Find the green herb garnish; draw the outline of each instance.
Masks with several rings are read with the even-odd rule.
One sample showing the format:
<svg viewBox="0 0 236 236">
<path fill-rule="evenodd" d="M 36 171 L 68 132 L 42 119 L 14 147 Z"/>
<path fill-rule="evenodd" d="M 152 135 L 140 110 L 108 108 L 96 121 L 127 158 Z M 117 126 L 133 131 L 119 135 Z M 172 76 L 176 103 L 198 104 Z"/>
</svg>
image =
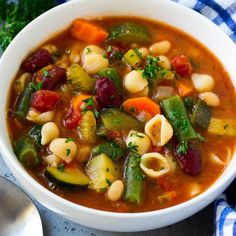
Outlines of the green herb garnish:
<svg viewBox="0 0 236 236">
<path fill-rule="evenodd" d="M 62 162 L 62 164 L 61 164 L 56 168 L 61 172 L 63 172 L 65 168 L 65 166 Z"/>
<path fill-rule="evenodd" d="M 108 179 L 107 178 L 105 179 L 107 184 L 109 185 L 107 186 L 111 186 L 112 182 Z"/>
<path fill-rule="evenodd" d="M 0 46 L 4 51 L 10 43 L 17 34 L 30 22 L 35 18 L 56 5 L 56 1 L 52 0 L 20 0 L 16 2 L 5 0 L 0 0 L 0 23 L 2 25 L 0 29 Z"/>
<path fill-rule="evenodd" d="M 127 147 L 128 147 L 129 150 L 134 152 L 138 152 L 137 151 L 138 146 L 135 144 L 131 142 L 129 142 Z"/>
<path fill-rule="evenodd" d="M 71 150 L 70 149 L 66 149 L 66 156 L 69 156 L 71 152 Z"/>
<path fill-rule="evenodd" d="M 42 71 L 44 77 L 47 77 L 45 78 L 49 77 L 49 71 L 46 69 L 44 68 L 40 71 Z"/>
<path fill-rule="evenodd" d="M 74 138 L 66 138 L 65 143 L 68 143 L 74 141 Z"/>
<path fill-rule="evenodd" d="M 32 81 L 32 86 L 36 91 L 42 89 L 43 85 L 43 82 L 40 82 L 36 84 L 33 82 Z"/>
</svg>

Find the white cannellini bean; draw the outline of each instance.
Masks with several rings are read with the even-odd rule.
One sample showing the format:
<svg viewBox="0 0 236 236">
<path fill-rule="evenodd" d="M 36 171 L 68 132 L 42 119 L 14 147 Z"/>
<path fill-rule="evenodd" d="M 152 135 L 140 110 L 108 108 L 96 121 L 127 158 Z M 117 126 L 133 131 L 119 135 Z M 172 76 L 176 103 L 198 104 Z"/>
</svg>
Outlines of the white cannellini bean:
<svg viewBox="0 0 236 236">
<path fill-rule="evenodd" d="M 173 129 L 172 127 L 164 116 L 162 115 L 157 114 L 157 115 L 147 122 L 145 126 L 145 133 L 148 135 L 152 142 L 154 146 L 162 146 L 164 145 L 172 138 L 173 134 Z"/>
<path fill-rule="evenodd" d="M 23 73 L 18 79 L 14 81 L 14 88 L 17 93 L 20 93 L 24 91 L 26 84 L 31 78 L 32 76 L 32 74 L 25 72 L 27 73 Z"/>
<path fill-rule="evenodd" d="M 88 55 L 94 54 L 105 55 L 106 51 L 101 48 L 95 45 L 90 45 L 86 46 L 83 50 L 81 54 L 82 58 L 83 62 L 84 60 L 84 58 Z"/>
<path fill-rule="evenodd" d="M 142 48 L 139 48 L 140 53 L 142 54 L 142 58 L 146 58 L 148 56 L 149 52 L 148 48 L 144 47 L 140 47 Z"/>
<path fill-rule="evenodd" d="M 44 45 L 42 48 L 46 49 L 50 54 L 54 54 L 58 52 L 58 49 L 56 45 L 50 44 L 46 44 L 48 45 Z"/>
<path fill-rule="evenodd" d="M 158 56 L 160 60 L 158 63 L 158 65 L 166 69 L 170 70 L 171 68 L 171 64 L 169 58 L 163 55 L 159 55 L 161 56 Z"/>
<path fill-rule="evenodd" d="M 63 160 L 54 154 L 51 154 L 43 158 L 46 163 L 50 166 L 57 167 L 62 161 Z"/>
<path fill-rule="evenodd" d="M 52 122 L 48 122 L 46 123 L 42 126 L 41 133 L 41 144 L 44 145 L 48 144 L 49 143 L 54 139 L 59 137 L 60 133 L 58 128 L 56 124 Z"/>
<path fill-rule="evenodd" d="M 219 106 L 220 102 L 220 100 L 218 96 L 219 95 L 214 94 L 216 93 L 210 92 L 204 92 L 199 94 L 199 98 L 205 101 L 208 106 L 212 106 L 213 107 Z"/>
<path fill-rule="evenodd" d="M 134 70 L 125 75 L 123 83 L 126 90 L 131 93 L 136 93 L 142 91 L 146 86 L 147 88 L 148 84 L 147 80 L 142 77 L 142 73 L 143 72 Z"/>
<path fill-rule="evenodd" d="M 136 130 L 131 130 L 128 135 L 126 140 L 126 144 L 128 147 L 130 143 L 137 146 L 137 152 L 141 155 L 145 154 L 149 149 L 151 144 L 149 137 L 145 134 L 140 132 L 134 131 Z"/>
<path fill-rule="evenodd" d="M 215 82 L 212 76 L 205 74 L 203 74 L 193 73 L 191 77 L 192 82 L 195 88 L 198 92 L 202 92 L 211 91 L 213 89 Z"/>
<path fill-rule="evenodd" d="M 141 158 L 140 166 L 146 175 L 152 178 L 157 178 L 162 176 L 168 173 L 171 169 L 169 164 L 166 158 L 165 158 L 159 153 L 145 153 Z M 156 162 L 156 165 L 160 168 L 157 170 L 156 171 L 155 167 L 150 167 L 150 164 L 154 162 Z"/>
<path fill-rule="evenodd" d="M 27 120 L 30 121 L 34 122 L 38 124 L 43 124 L 45 123 L 53 120 L 55 115 L 55 111 L 49 111 L 42 113 L 41 113 L 35 109 L 34 108 L 30 108 L 26 117 Z"/>
<path fill-rule="evenodd" d="M 107 198 L 111 201 L 117 201 L 121 199 L 124 191 L 124 184 L 121 180 L 117 180 L 115 181 L 114 181 L 108 189 L 107 194 Z"/>
<path fill-rule="evenodd" d="M 71 63 L 74 64 L 81 62 L 80 61 L 80 55 L 77 51 L 73 50 L 71 50 L 69 57 Z"/>
<path fill-rule="evenodd" d="M 90 74 L 95 74 L 99 72 L 101 70 L 109 66 L 109 60 L 102 55 L 98 54 L 93 53 L 95 54 L 89 54 L 84 57 L 83 61 L 83 65 L 82 65 L 85 70 Z"/>
<path fill-rule="evenodd" d="M 169 52 L 171 48 L 171 44 L 170 41 L 166 40 L 158 42 L 157 42 L 153 44 L 149 47 L 149 51 L 153 54 L 165 54 Z"/>
<path fill-rule="evenodd" d="M 68 163 L 72 161 L 76 155 L 77 153 L 77 146 L 75 142 L 71 140 L 69 140 L 65 138 L 56 138 L 50 143 L 49 148 L 50 152 L 51 152 L 62 159 L 66 162 Z"/>
</svg>

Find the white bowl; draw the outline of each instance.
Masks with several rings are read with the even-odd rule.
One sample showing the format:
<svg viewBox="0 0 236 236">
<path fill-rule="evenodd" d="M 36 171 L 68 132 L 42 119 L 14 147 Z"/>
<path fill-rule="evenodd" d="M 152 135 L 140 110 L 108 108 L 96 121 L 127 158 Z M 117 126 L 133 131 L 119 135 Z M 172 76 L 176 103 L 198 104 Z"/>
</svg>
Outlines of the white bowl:
<svg viewBox="0 0 236 236">
<path fill-rule="evenodd" d="M 92 17 L 121 15 L 140 16 L 164 22 L 182 30 L 188 33 L 200 41 L 219 58 L 233 80 L 234 86 L 236 83 L 236 68 L 235 64 L 236 58 L 236 48 L 232 41 L 216 26 L 204 17 L 197 13 L 180 5 L 167 0 L 80 0 L 69 2 L 53 9 L 40 16 L 19 33 L 5 52 L 1 59 L 0 64 L 1 83 L 0 90 L 0 142 L 1 152 L 5 161 L 12 172 L 25 190 L 42 204 L 48 208 L 75 222 L 94 228 L 112 231 L 137 231 L 148 230 L 169 225 L 186 218 L 199 211 L 214 200 L 219 194 L 223 192 L 234 178 L 236 174 L 236 155 L 222 175 L 208 190 L 196 197 L 188 201 L 166 209 L 142 213 L 117 213 L 101 211 L 81 206 L 68 201 L 54 194 L 42 186 L 32 178 L 18 161 L 12 149 L 8 134 L 6 119 L 6 109 L 8 102 L 8 94 L 11 82 L 20 66 L 22 61 L 26 56 L 32 50 L 55 33 L 59 32 L 68 26 L 76 17 Z"/>
</svg>

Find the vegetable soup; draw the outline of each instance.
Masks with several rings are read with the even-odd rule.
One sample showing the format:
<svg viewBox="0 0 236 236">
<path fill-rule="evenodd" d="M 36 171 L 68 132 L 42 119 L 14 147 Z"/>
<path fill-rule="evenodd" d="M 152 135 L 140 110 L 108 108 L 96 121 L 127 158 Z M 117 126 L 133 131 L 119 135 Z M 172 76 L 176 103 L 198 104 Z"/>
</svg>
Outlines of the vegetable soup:
<svg viewBox="0 0 236 236">
<path fill-rule="evenodd" d="M 97 209 L 116 212 L 142 212 L 166 208 L 186 201 L 200 194 L 212 185 L 223 172 L 233 156 L 236 140 L 236 107 L 235 90 L 227 73 L 219 61 L 202 45 L 188 35 L 165 24 L 140 18 L 119 17 L 115 18 L 105 17 L 98 20 L 75 19 L 70 27 L 44 43 L 24 60 L 11 86 L 7 116 L 10 136 L 15 153 L 18 159 L 38 182 L 57 195 L 78 204 Z"/>
</svg>

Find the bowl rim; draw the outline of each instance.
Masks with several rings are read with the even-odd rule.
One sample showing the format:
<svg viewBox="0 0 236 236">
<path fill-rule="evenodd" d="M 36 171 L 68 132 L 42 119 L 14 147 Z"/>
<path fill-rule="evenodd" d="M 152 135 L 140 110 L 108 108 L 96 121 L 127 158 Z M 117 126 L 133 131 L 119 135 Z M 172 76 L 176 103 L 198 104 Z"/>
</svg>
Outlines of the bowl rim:
<svg viewBox="0 0 236 236">
<path fill-rule="evenodd" d="M 230 169 L 230 171 L 228 166 L 220 177 L 207 189 L 199 195 L 193 198 L 181 203 L 167 208 L 156 210 L 144 212 L 130 213 L 123 213 L 100 210 L 88 207 L 78 204 L 74 203 L 59 196 L 44 187 L 32 177 L 18 161 L 13 152 L 6 147 L 5 141 L 0 133 L 0 145 L 2 156 L 7 165 L 12 172 L 16 175 L 20 175 L 36 190 L 55 201 L 57 205 L 68 207 L 71 209 L 80 211 L 81 213 L 85 212 L 99 216 L 105 216 L 122 219 L 133 218 L 142 218 L 164 214 L 168 214 L 174 211 L 184 210 L 184 209 L 192 206 L 204 200 L 209 195 L 223 191 L 222 188 L 219 192 L 220 185 L 230 184 L 230 183 L 236 175 L 236 170 Z M 72 0 L 56 7 L 46 12 L 38 17 L 25 27 L 14 39 L 8 47 L 2 56 L 0 60 L 0 70 L 6 62 L 5 61 L 6 55 L 10 54 L 13 47 L 18 44 L 22 36 L 25 36 L 26 32 L 29 32 L 32 27 L 39 22 L 45 17 L 54 13 L 54 12 L 64 8 L 66 6 L 73 5 L 74 2 L 79 2 L 90 1 L 88 0 Z M 175 2 L 163 0 L 158 0 L 160 1 L 173 6 L 185 12 L 191 13 L 193 15 L 198 17 L 205 24 L 214 29 L 218 31 L 225 40 L 227 42 L 235 47 L 235 51 L 236 53 L 236 48 L 232 40 L 212 22 L 202 15 L 198 13 L 193 10 L 186 7 Z M 6 114 L 4 118 L 5 122 L 6 127 Z M 209 204 L 209 199 L 205 205 Z M 19 180 L 20 184 L 22 182 Z"/>
</svg>

